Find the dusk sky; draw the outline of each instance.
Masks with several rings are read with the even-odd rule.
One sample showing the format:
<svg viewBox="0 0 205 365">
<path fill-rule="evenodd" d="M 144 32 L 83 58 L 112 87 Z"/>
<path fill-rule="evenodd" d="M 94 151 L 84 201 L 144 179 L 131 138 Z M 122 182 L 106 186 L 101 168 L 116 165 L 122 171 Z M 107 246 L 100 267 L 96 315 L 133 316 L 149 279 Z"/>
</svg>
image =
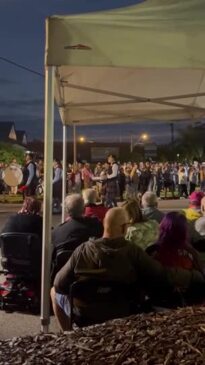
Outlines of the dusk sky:
<svg viewBox="0 0 205 365">
<path fill-rule="evenodd" d="M 0 0 L 0 57 L 5 58 L 39 72 L 44 73 L 45 17 L 58 14 L 70 14 L 94 11 L 114 8 L 136 4 L 140 0 L 28 0 Z M 43 139 L 44 115 L 44 78 L 20 69 L 0 59 L 0 121 L 14 121 L 17 129 L 22 129 L 26 131 L 29 140 L 36 139 Z M 89 139 L 96 140 L 109 140 L 109 136 L 115 135 L 116 141 L 128 141 L 131 134 L 138 136 L 144 132 L 149 133 L 153 142 L 170 142 L 170 129 L 169 124 L 152 124 L 144 123 L 144 125 L 134 124 L 78 128 L 78 135 L 84 135 Z M 55 139 L 61 139 L 62 133 L 60 118 L 56 112 L 55 129 Z"/>
</svg>

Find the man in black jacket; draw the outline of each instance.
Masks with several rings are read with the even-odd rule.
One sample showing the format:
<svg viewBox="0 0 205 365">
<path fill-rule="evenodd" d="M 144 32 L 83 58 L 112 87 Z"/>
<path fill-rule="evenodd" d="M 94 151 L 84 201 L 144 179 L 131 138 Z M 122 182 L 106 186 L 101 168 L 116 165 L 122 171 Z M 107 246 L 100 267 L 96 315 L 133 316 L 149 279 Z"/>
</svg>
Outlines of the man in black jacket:
<svg viewBox="0 0 205 365">
<path fill-rule="evenodd" d="M 102 224 L 97 217 L 87 217 L 83 216 L 84 210 L 85 208 L 83 199 L 80 194 L 73 194 L 66 197 L 65 202 L 65 209 L 68 215 L 66 221 L 55 228 L 52 234 L 53 254 L 53 258 L 52 260 L 55 268 L 56 257 L 60 251 L 69 251 L 71 255 L 71 253 L 83 242 L 87 241 L 90 237 L 101 237 L 103 232 L 103 228 Z M 54 276 L 54 273 L 51 275 Z M 56 272 L 56 268 L 54 271 Z"/>
</svg>

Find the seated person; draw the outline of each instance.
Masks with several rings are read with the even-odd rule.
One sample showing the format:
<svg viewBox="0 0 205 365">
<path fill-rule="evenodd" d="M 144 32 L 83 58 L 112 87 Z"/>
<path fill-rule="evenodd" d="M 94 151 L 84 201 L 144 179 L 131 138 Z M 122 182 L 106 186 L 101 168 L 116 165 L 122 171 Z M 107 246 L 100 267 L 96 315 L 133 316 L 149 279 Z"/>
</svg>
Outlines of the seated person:
<svg viewBox="0 0 205 365">
<path fill-rule="evenodd" d="M 103 230 L 102 224 L 97 217 L 84 217 L 84 210 L 85 208 L 83 199 L 80 194 L 73 194 L 67 196 L 65 200 L 65 210 L 67 214 L 66 221 L 55 228 L 52 233 L 53 255 L 53 260 L 55 260 L 57 252 L 64 250 L 74 251 L 77 246 L 86 241 L 91 237 L 101 237 Z"/>
<path fill-rule="evenodd" d="M 88 217 L 96 216 L 102 223 L 108 209 L 102 204 L 96 204 L 97 194 L 97 192 L 93 189 L 90 188 L 88 189 L 83 190 L 82 194 L 84 201 L 85 206 L 85 210 L 84 215 Z"/>
<path fill-rule="evenodd" d="M 35 292 L 38 297 L 40 297 L 40 289 L 41 267 L 42 245 L 42 217 L 40 216 L 41 206 L 41 202 L 36 198 L 31 196 L 27 196 L 24 200 L 21 210 L 17 213 L 9 217 L 3 228 L 1 233 L 29 233 L 36 234 L 39 238 L 39 240 L 35 240 L 35 245 L 29 245 L 30 249 L 31 266 L 29 268 L 29 272 L 32 276 L 32 282 L 31 291 L 35 287 Z M 15 245 L 18 240 L 15 243 L 15 239 L 11 242 Z M 26 285 L 31 285 L 28 281 Z M 25 280 L 29 278 L 26 275 Z M 24 253 L 21 248 L 20 252 Z"/>
<path fill-rule="evenodd" d="M 157 207 L 158 207 L 158 203 L 156 194 L 155 193 L 151 191 L 148 191 L 144 193 L 142 197 L 142 202 L 141 202 L 143 210 L 142 208 L 142 212 L 144 218 L 145 217 L 147 219 L 155 220 L 159 223 L 160 223 L 164 216 L 164 213 L 160 211 Z"/>
<path fill-rule="evenodd" d="M 10 216 L 4 226 L 1 232 L 4 233 L 20 232 L 21 233 L 30 233 L 37 234 L 42 240 L 42 218 L 40 215 L 41 207 L 41 203 L 37 198 L 30 196 L 29 197 L 25 197 L 21 210 L 19 212 L 15 214 Z"/>
<path fill-rule="evenodd" d="M 130 241 L 139 246 L 145 250 L 148 246 L 152 244 L 158 239 L 159 229 L 159 225 L 157 221 L 155 220 L 147 220 L 143 218 L 141 209 L 138 201 L 136 200 L 129 200 L 122 205 L 122 206 L 126 211 L 128 213 L 130 224 L 127 230 L 126 237 L 127 240 Z"/>
<path fill-rule="evenodd" d="M 201 217 L 194 222 L 194 228 L 198 235 L 197 240 L 195 235 L 195 239 L 192 243 L 195 248 L 199 253 L 199 256 L 202 262 L 202 265 L 205 273 L 205 197 L 204 197 L 201 202 L 201 207 L 202 217 Z"/>
<path fill-rule="evenodd" d="M 194 222 L 195 229 L 198 233 L 198 234 L 204 238 L 205 238 L 205 197 L 203 197 L 201 201 L 201 214 L 203 215 Z"/>
<path fill-rule="evenodd" d="M 201 211 L 201 201 L 204 196 L 204 193 L 199 191 L 194 191 L 189 197 L 189 207 L 186 209 L 185 209 L 182 211 L 188 221 L 194 221 L 202 216 Z"/>
<path fill-rule="evenodd" d="M 188 224 L 186 218 L 181 214 L 177 212 L 170 212 L 165 215 L 160 225 L 160 230 L 159 237 L 155 245 L 155 249 L 152 255 L 155 258 L 164 266 L 169 267 L 181 268 L 189 270 L 195 269 L 198 270 L 202 270 L 197 252 L 194 249 L 189 243 L 188 234 Z"/>
<path fill-rule="evenodd" d="M 142 290 L 146 293 L 150 291 L 163 292 L 163 288 L 170 288 L 171 290 L 177 287 L 185 290 L 197 284 L 204 285 L 205 281 L 201 273 L 197 271 L 192 271 L 169 269 L 163 268 L 161 264 L 147 255 L 141 248 L 134 244 L 127 242 L 125 238 L 129 217 L 125 209 L 116 207 L 109 210 L 106 214 L 104 221 L 104 232 L 102 238 L 95 240 L 90 240 L 80 245 L 74 252 L 71 257 L 61 270 L 57 274 L 54 282 L 54 286 L 51 290 L 51 296 L 54 313 L 59 323 L 61 330 L 68 330 L 70 309 L 69 298 L 69 287 L 76 280 L 78 271 L 105 269 L 106 273 L 106 279 L 123 283 L 136 284 L 136 289 Z"/>
</svg>

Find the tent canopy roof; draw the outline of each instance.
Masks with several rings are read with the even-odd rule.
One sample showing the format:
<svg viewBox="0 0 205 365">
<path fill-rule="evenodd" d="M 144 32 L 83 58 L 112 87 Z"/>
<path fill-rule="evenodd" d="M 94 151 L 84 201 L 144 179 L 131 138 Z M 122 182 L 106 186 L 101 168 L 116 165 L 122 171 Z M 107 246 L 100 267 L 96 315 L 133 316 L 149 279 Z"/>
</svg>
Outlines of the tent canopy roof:
<svg viewBox="0 0 205 365">
<path fill-rule="evenodd" d="M 71 16 L 54 16 L 47 19 L 46 30 L 46 50 L 45 61 L 46 65 L 56 66 L 56 76 L 55 97 L 63 123 L 68 124 L 75 122 L 82 124 L 114 123 L 149 120 L 161 120 L 196 119 L 204 117 L 205 111 L 205 49 L 204 45 L 205 31 L 205 0 L 147 0 L 140 4 L 130 7 L 110 11 Z"/>
</svg>

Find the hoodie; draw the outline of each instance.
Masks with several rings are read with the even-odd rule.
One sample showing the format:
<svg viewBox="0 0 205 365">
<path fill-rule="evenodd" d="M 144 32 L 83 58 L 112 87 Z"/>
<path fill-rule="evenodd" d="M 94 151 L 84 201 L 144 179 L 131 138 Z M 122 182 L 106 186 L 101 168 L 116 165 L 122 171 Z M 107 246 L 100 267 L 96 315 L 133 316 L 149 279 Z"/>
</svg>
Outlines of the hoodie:
<svg viewBox="0 0 205 365">
<path fill-rule="evenodd" d="M 200 209 L 194 208 L 189 208 L 185 209 L 181 212 L 186 216 L 187 220 L 192 221 L 196 220 L 202 216 L 201 211 L 200 213 Z"/>
<path fill-rule="evenodd" d="M 205 283 L 204 279 L 200 273 L 196 271 L 192 271 L 176 269 L 166 269 L 158 262 L 146 254 L 141 248 L 134 244 L 128 242 L 122 237 L 114 239 L 101 238 L 97 240 L 90 240 L 80 245 L 74 252 L 69 260 L 57 274 L 55 278 L 54 285 L 56 292 L 68 295 L 70 285 L 80 277 L 90 276 L 92 277 L 125 283 L 136 283 L 136 288 L 151 291 L 157 289 L 160 291 L 164 289 L 176 287 L 186 289 L 191 285 L 199 282 Z"/>
</svg>

